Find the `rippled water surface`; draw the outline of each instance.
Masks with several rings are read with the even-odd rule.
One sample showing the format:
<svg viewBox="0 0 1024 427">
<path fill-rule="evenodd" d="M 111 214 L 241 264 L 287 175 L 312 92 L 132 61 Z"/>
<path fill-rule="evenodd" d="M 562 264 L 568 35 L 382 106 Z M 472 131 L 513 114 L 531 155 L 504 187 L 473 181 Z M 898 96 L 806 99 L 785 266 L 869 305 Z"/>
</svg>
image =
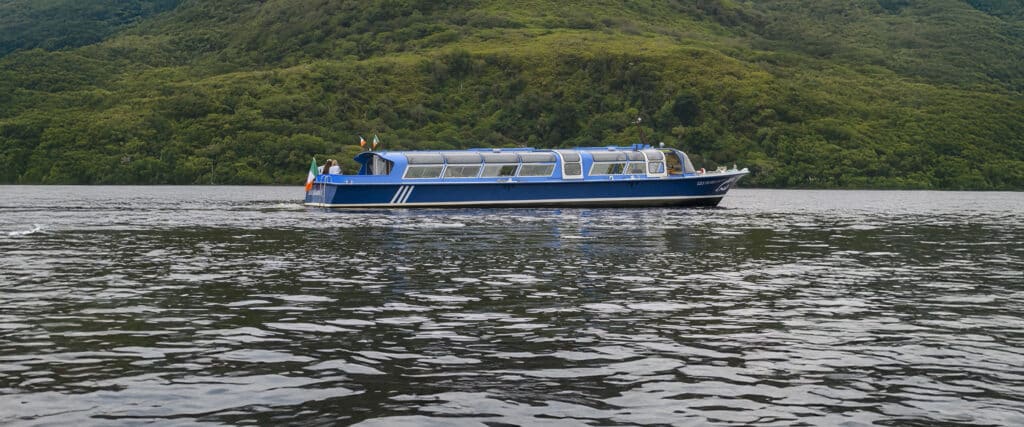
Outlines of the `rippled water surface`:
<svg viewBox="0 0 1024 427">
<path fill-rule="evenodd" d="M 494 209 L 325 211 L 301 207 L 302 187 L 0 187 L 0 425 L 223 424 L 495 425 L 798 424 L 821 425 L 1024 425 L 1024 193 L 733 190 L 718 209 Z"/>
</svg>

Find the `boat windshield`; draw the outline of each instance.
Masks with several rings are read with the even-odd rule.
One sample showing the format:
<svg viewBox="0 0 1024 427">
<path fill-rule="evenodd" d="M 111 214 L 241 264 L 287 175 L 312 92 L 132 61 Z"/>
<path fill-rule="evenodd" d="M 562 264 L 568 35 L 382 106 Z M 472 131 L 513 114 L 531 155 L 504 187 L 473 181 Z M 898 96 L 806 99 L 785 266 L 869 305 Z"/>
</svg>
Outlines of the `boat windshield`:
<svg viewBox="0 0 1024 427">
<path fill-rule="evenodd" d="M 393 168 L 394 164 L 395 163 L 378 155 L 374 155 L 371 162 L 367 163 L 367 175 L 389 175 Z"/>
<path fill-rule="evenodd" d="M 688 156 L 684 154 L 682 154 L 683 160 L 683 165 L 684 169 L 683 169 L 685 173 L 695 173 L 696 171 Z"/>
<path fill-rule="evenodd" d="M 674 175 L 684 174 L 684 167 L 683 162 L 677 152 L 673 151 L 665 151 L 665 160 L 667 168 L 667 173 Z"/>
</svg>

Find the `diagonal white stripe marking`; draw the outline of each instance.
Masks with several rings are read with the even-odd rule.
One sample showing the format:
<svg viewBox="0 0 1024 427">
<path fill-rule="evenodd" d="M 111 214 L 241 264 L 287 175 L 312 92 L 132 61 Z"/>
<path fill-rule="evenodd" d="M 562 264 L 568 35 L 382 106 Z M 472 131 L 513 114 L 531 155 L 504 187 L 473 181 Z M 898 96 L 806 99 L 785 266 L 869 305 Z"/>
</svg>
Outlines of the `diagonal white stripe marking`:
<svg viewBox="0 0 1024 427">
<path fill-rule="evenodd" d="M 403 204 L 407 202 L 415 186 L 409 186 L 409 188 L 408 190 L 402 199 L 401 203 L 403 203 Z"/>
<path fill-rule="evenodd" d="M 398 202 L 400 204 L 405 203 L 405 199 L 406 200 L 408 195 L 411 191 L 412 190 L 412 186 L 406 186 L 405 192 L 403 194 L 399 199 Z"/>
<path fill-rule="evenodd" d="M 400 194 L 404 191 L 405 187 L 406 186 L 400 186 L 393 197 L 389 203 L 392 204 L 396 203 L 396 202 L 399 198 Z"/>
<path fill-rule="evenodd" d="M 398 195 L 395 202 L 397 204 L 401 204 L 404 197 L 406 193 L 409 189 L 409 186 L 403 186 Z"/>
</svg>

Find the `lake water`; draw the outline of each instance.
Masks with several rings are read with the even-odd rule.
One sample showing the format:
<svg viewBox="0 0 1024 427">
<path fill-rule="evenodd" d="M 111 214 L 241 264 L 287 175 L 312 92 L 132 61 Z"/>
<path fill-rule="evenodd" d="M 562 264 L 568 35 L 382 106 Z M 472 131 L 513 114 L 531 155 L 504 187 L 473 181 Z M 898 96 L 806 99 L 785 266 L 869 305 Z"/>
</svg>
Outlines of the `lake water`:
<svg viewBox="0 0 1024 427">
<path fill-rule="evenodd" d="M 820 425 L 1024 425 L 1024 193 L 733 190 L 718 209 L 471 209 L 326 211 L 301 207 L 302 187 L 39 187 L 5 186 L 0 187 L 0 425 L 240 424 L 483 425 L 799 424 Z"/>
</svg>

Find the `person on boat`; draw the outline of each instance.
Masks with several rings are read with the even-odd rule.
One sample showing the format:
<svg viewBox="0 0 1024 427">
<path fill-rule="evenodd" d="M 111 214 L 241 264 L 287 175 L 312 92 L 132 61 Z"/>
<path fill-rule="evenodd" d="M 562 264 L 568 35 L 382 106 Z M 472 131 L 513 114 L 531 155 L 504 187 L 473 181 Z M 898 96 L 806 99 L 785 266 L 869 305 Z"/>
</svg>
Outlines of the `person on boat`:
<svg viewBox="0 0 1024 427">
<path fill-rule="evenodd" d="M 340 174 L 342 173 L 341 168 L 338 162 L 334 160 L 331 160 L 331 164 L 329 168 L 328 169 L 328 173 L 331 174 Z"/>
<path fill-rule="evenodd" d="M 325 167 L 327 167 L 330 161 L 329 158 L 324 164 L 317 167 L 318 175 L 321 174 L 325 173 L 324 172 Z"/>
<path fill-rule="evenodd" d="M 325 163 L 320 169 L 320 174 L 329 174 L 330 172 L 331 167 L 336 163 L 335 160 L 331 159 L 327 159 Z"/>
</svg>

